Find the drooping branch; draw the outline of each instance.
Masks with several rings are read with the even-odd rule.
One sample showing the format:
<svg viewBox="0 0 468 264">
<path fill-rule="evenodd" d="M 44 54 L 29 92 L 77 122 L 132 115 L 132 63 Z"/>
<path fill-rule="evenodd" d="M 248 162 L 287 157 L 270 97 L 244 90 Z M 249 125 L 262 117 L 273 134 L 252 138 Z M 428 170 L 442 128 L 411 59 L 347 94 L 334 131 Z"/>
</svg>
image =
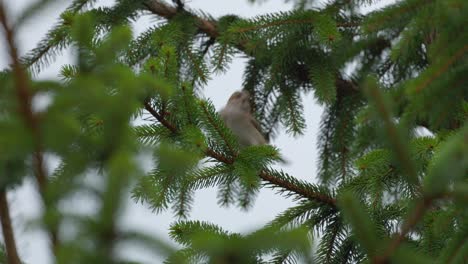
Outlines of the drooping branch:
<svg viewBox="0 0 468 264">
<path fill-rule="evenodd" d="M 12 225 L 7 198 L 7 194 L 5 190 L 0 190 L 0 218 L 2 229 L 4 240 L 6 250 L 7 260 L 9 264 L 21 264 L 21 260 L 20 260 L 16 245 L 14 233 Z"/>
</svg>

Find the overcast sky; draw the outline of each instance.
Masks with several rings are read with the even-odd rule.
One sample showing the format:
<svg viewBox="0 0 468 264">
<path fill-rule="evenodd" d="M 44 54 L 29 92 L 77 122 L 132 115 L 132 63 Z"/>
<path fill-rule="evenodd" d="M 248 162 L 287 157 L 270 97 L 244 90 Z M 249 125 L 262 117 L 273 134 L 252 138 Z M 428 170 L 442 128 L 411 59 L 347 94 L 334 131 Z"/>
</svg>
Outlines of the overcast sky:
<svg viewBox="0 0 468 264">
<path fill-rule="evenodd" d="M 238 232 L 248 232 L 271 220 L 278 214 L 295 203 L 267 189 L 260 192 L 253 208 L 246 212 L 236 208 L 221 208 L 217 205 L 216 190 L 208 189 L 197 192 L 193 210 L 189 219 L 208 221 L 221 226 L 228 230 Z M 25 263 L 40 264 L 46 264 L 51 263 L 46 237 L 33 223 L 40 214 L 40 200 L 31 181 L 26 181 L 24 185 L 9 195 L 20 253 Z M 308 95 L 304 99 L 305 109 L 304 113 L 307 123 L 307 129 L 304 135 L 296 138 L 281 133 L 272 143 L 281 149 L 289 164 L 282 169 L 294 176 L 308 181 L 315 182 L 317 158 L 316 139 L 322 108 L 316 104 L 312 96 Z M 286 11 L 292 9 L 292 3 L 287 4 L 282 0 L 271 0 L 261 5 L 251 5 L 245 0 L 228 1 L 214 0 L 188 0 L 187 5 L 192 8 L 199 9 L 216 17 L 228 14 L 234 14 L 244 17 L 250 17 L 271 12 Z M 126 229 L 141 230 L 148 234 L 169 239 L 167 233 L 169 225 L 176 220 L 170 211 L 159 215 L 153 214 L 145 205 L 135 204 L 129 197 L 127 207 L 123 215 L 121 226 Z M 30 21 L 21 29 L 17 37 L 18 45 L 22 54 L 35 47 L 38 42 L 57 20 L 58 15 L 67 5 L 70 1 L 59 1 Z M 233 61 L 229 71 L 223 75 L 213 75 L 212 79 L 204 89 L 205 96 L 211 99 L 218 110 L 222 107 L 231 93 L 236 90 L 241 89 L 245 59 L 239 57 Z M 56 77 L 61 65 L 72 62 L 71 55 L 66 51 L 61 57 L 46 70 L 41 73 L 37 78 L 46 79 L 52 79 Z M 159 263 L 161 259 L 156 259 L 148 252 L 127 245 L 123 247 L 124 255 L 149 263 Z M 77 196 L 67 207 L 85 211 L 94 210 L 94 203 L 85 197 Z M 4 0 L 10 8 L 10 14 L 16 14 L 33 0 Z M 155 21 L 151 16 L 145 16 L 136 24 L 134 34 L 141 32 Z M 0 42 L 0 69 L 4 68 L 9 64 L 4 43 Z M 107 0 L 96 1 L 101 5 L 111 5 L 113 1 Z"/>
</svg>

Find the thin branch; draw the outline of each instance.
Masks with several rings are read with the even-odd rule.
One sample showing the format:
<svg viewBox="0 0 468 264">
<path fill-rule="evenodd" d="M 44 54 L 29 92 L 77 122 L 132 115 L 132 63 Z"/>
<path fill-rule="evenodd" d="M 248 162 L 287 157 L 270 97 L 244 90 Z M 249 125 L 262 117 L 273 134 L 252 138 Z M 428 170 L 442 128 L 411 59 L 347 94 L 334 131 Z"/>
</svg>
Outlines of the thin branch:
<svg viewBox="0 0 468 264">
<path fill-rule="evenodd" d="M 29 58 L 24 58 L 23 62 L 27 64 L 24 66 L 30 67 L 36 63 L 46 54 L 54 47 L 52 45 L 48 45 L 41 48 L 41 47 L 31 50 L 33 51 L 38 50 L 39 52 L 33 56 L 32 56 Z"/>
<path fill-rule="evenodd" d="M 268 182 L 285 189 L 292 192 L 300 195 L 308 199 L 332 206 L 332 207 L 336 207 L 336 200 L 328 196 L 318 193 L 311 191 L 306 188 L 302 188 L 288 181 L 283 180 L 268 173 L 262 170 L 259 174 L 260 178 Z"/>
<path fill-rule="evenodd" d="M 0 217 L 3 234 L 6 251 L 7 259 L 7 263 L 12 264 L 20 264 L 22 263 L 19 256 L 16 245 L 14 233 L 11 221 L 8 203 L 6 190 L 0 190 Z"/>
<path fill-rule="evenodd" d="M 47 181 L 47 177 L 42 152 L 42 148 L 41 135 L 38 118 L 34 113 L 32 109 L 32 99 L 33 95 L 30 91 L 28 82 L 29 78 L 21 65 L 14 39 L 15 38 L 14 33 L 8 22 L 3 2 L 0 2 L 0 22 L 5 32 L 5 36 L 9 51 L 11 62 L 12 60 L 13 76 L 15 81 L 16 95 L 19 104 L 19 108 L 18 110 L 23 117 L 26 126 L 30 129 L 34 142 L 34 147 L 33 162 L 35 174 L 41 196 L 44 203 L 45 203 L 45 197 Z M 55 254 L 58 244 L 58 239 L 57 230 L 49 230 L 53 251 Z"/>
<path fill-rule="evenodd" d="M 154 117 L 163 125 L 167 128 L 173 133 L 177 133 L 177 128 L 165 119 L 150 105 L 149 101 L 146 101 L 144 104 L 146 110 Z"/>
<path fill-rule="evenodd" d="M 327 252 L 325 257 L 326 263 L 332 263 L 332 256 L 334 252 L 333 250 L 334 250 L 333 244 L 335 244 L 337 236 L 338 236 L 338 232 L 341 231 L 337 228 L 332 230 L 332 236 L 330 240 L 328 241 L 332 242 L 329 244 Z"/>
<path fill-rule="evenodd" d="M 257 25 L 255 25 L 243 28 L 238 28 L 240 29 L 234 31 L 237 33 L 243 33 L 271 27 L 283 25 L 300 24 L 311 24 L 317 21 L 314 17 L 309 19 L 288 19 L 276 21 L 273 21 L 268 23 Z M 354 27 L 358 26 L 357 24 L 353 23 L 341 23 L 336 25 L 339 27 Z"/>
<path fill-rule="evenodd" d="M 185 47 L 184 51 L 187 53 L 188 57 L 195 69 L 198 74 L 198 75 L 203 82 L 207 82 L 207 78 L 205 73 L 203 72 L 202 65 L 201 63 L 197 62 L 197 59 L 189 47 Z M 204 56 L 203 53 L 202 56 Z M 195 77 L 194 80 L 196 79 Z"/>
<path fill-rule="evenodd" d="M 216 122 L 212 119 L 208 110 L 206 107 L 206 104 L 201 104 L 201 106 L 203 109 L 203 111 L 207 118 L 210 124 L 215 128 L 217 133 L 223 140 L 226 144 L 228 148 L 231 155 L 236 156 L 236 152 L 229 142 L 225 136 L 225 135 L 216 124 Z"/>
<path fill-rule="evenodd" d="M 209 148 L 208 147 L 205 151 L 205 153 L 206 155 L 215 159 L 221 162 L 228 164 L 233 164 L 234 162 L 234 160 L 226 157 L 221 154 L 220 154 Z"/>
</svg>

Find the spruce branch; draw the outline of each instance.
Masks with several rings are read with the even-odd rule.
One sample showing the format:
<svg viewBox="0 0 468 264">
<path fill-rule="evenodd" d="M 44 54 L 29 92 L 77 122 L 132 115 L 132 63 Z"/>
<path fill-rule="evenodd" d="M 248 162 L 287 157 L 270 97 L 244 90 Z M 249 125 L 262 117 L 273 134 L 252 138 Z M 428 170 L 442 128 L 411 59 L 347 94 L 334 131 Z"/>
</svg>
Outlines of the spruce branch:
<svg viewBox="0 0 468 264">
<path fill-rule="evenodd" d="M 396 234 L 390 242 L 388 246 L 385 250 L 382 255 L 374 257 L 372 260 L 372 263 L 377 264 L 386 264 L 389 260 L 394 254 L 405 239 L 409 232 L 419 223 L 426 213 L 434 204 L 436 200 L 452 199 L 456 196 L 451 192 L 444 192 L 434 195 L 427 194 L 418 199 L 416 203 L 404 222 L 400 232 Z"/>
<path fill-rule="evenodd" d="M 317 21 L 313 18 L 309 18 L 311 19 L 287 19 L 276 21 L 272 21 L 268 23 L 264 23 L 259 25 L 255 25 L 241 28 L 233 31 L 236 33 L 244 33 L 261 29 L 263 29 L 271 27 L 283 25 L 300 24 L 311 24 Z M 341 23 L 336 25 L 339 27 L 355 27 L 359 25 L 352 23 L 351 23 Z"/>
<path fill-rule="evenodd" d="M 395 156 L 400 163 L 406 174 L 409 183 L 416 185 L 416 188 L 419 188 L 419 181 L 416 169 L 413 163 L 409 153 L 406 147 L 406 143 L 397 127 L 394 122 L 390 109 L 390 107 L 385 99 L 384 95 L 381 91 L 376 82 L 377 81 L 369 81 L 366 87 L 366 91 L 368 94 L 369 99 L 373 100 L 372 104 L 373 103 L 381 118 L 384 124 L 385 131 L 388 135 L 388 139 L 395 152 Z"/>
<path fill-rule="evenodd" d="M 220 154 L 209 148 L 207 148 L 205 152 L 206 155 L 215 159 L 221 162 L 228 164 L 233 164 L 234 162 L 234 160 L 224 156 L 225 155 Z"/>
<path fill-rule="evenodd" d="M 421 219 L 433 203 L 434 197 L 422 197 L 418 202 L 412 212 L 403 225 L 400 232 L 394 237 L 387 248 L 381 256 L 377 256 L 373 258 L 372 263 L 377 264 L 383 264 L 388 263 L 388 260 L 394 253 L 404 240 L 406 236 Z"/>
<path fill-rule="evenodd" d="M 164 126 L 173 133 L 175 134 L 179 133 L 176 127 L 161 115 L 150 105 L 149 101 L 146 101 L 144 104 L 146 110 L 154 117 Z M 224 156 L 209 148 L 208 147 L 205 151 L 206 155 L 224 163 L 228 164 L 232 164 L 234 162 L 232 159 L 225 157 Z"/>
<path fill-rule="evenodd" d="M 433 1 L 417 0 L 412 1 L 403 1 L 400 3 L 395 5 L 388 10 L 378 10 L 373 12 L 369 19 L 364 26 L 364 30 L 371 32 L 376 32 L 380 30 L 384 27 L 389 23 L 392 23 L 400 17 L 405 16 L 409 17 L 413 14 L 419 9 L 422 9 Z"/>
<path fill-rule="evenodd" d="M 74 0 L 61 16 L 60 22 L 56 25 L 46 34 L 45 38 L 40 41 L 37 46 L 26 55 L 21 58 L 21 62 L 25 67 L 32 68 L 32 71 L 36 73 L 40 72 L 41 66 L 48 65 L 50 60 L 61 50 L 65 48 L 69 43 L 68 42 L 69 35 L 68 28 L 72 24 L 71 15 L 75 14 L 82 10 L 86 5 L 91 4 L 94 0 Z"/>
<path fill-rule="evenodd" d="M 167 128 L 173 133 L 177 133 L 177 128 L 172 124 L 165 119 L 164 119 L 162 115 L 161 115 L 150 105 L 149 101 L 145 101 L 147 102 L 144 102 L 145 109 L 154 117 L 163 125 Z"/>
<path fill-rule="evenodd" d="M 162 1 L 158 0 L 149 0 L 144 3 L 148 10 L 155 14 L 165 18 L 170 19 L 174 17 L 178 14 L 179 10 L 175 7 L 168 5 Z M 208 35 L 213 38 L 218 38 L 219 34 L 215 23 L 204 18 L 196 17 L 196 22 L 199 29 L 200 30 Z"/>
<path fill-rule="evenodd" d="M 10 216 L 9 207 L 7 198 L 7 194 L 6 190 L 0 190 L 0 218 L 2 229 L 6 251 L 7 259 L 9 264 L 20 264 L 22 263 L 19 256 L 16 245 L 15 238 Z"/>
<path fill-rule="evenodd" d="M 157 15 L 169 20 L 175 17 L 178 13 L 177 7 L 173 7 L 159 0 L 147 0 L 145 3 L 146 8 L 151 12 Z M 221 34 L 218 29 L 217 23 L 213 21 L 193 15 L 195 19 L 198 29 L 202 32 L 208 35 L 210 38 L 217 39 Z M 352 81 L 343 79 L 341 76 L 337 76 L 335 82 L 337 89 L 337 94 L 344 95 L 354 94 L 359 91 L 358 85 Z M 309 71 L 305 65 L 298 65 L 297 73 L 299 79 L 305 82 L 310 82 L 309 77 Z M 242 51 L 248 55 L 250 55 L 248 50 L 249 43 L 243 40 L 238 43 L 235 43 L 236 48 Z M 380 49 L 380 46 L 388 47 L 389 43 L 388 41 L 384 41 L 386 45 L 382 45 L 381 41 L 376 43 L 378 47 L 375 49 Z"/>
<path fill-rule="evenodd" d="M 260 178 L 267 182 L 290 192 L 301 196 L 310 200 L 319 202 L 330 206 L 334 208 L 336 207 L 336 200 L 333 198 L 318 192 L 311 191 L 310 189 L 302 186 L 297 179 L 284 179 L 277 177 L 265 170 L 264 170 L 259 173 Z"/>
<path fill-rule="evenodd" d="M 209 77 L 208 77 L 204 66 L 205 66 L 202 60 L 200 62 L 198 59 L 195 54 L 194 54 L 190 48 L 184 48 L 184 52 L 188 55 L 187 56 L 191 63 L 193 68 L 194 68 L 201 83 L 206 84 L 208 81 Z M 193 82 L 195 82 L 197 78 L 194 78 Z M 201 54 L 202 57 L 205 54 Z"/>
<path fill-rule="evenodd" d="M 0 2 L 0 22 L 4 30 L 9 53 L 12 64 L 16 96 L 19 103 L 19 111 L 26 125 L 29 129 L 33 138 L 34 144 L 33 162 L 35 174 L 39 190 L 43 203 L 47 206 L 46 198 L 47 176 L 43 158 L 42 143 L 39 119 L 32 109 L 32 99 L 33 95 L 29 86 L 28 81 L 29 79 L 22 65 L 21 65 L 18 53 L 15 43 L 15 33 L 11 27 L 10 27 L 3 2 Z M 57 231 L 55 228 L 48 229 L 52 245 L 53 251 L 55 254 L 59 243 Z"/>
<path fill-rule="evenodd" d="M 267 182 L 267 184 L 273 185 L 275 187 L 280 188 L 293 194 L 299 195 L 301 197 L 328 205 L 334 208 L 336 207 L 336 200 L 333 198 L 317 192 L 312 191 L 308 188 L 304 187 L 304 184 L 300 184 L 299 180 L 289 177 L 288 179 L 284 178 L 277 177 L 271 173 L 266 170 L 262 170 L 258 175 L 261 179 Z M 144 102 L 145 109 L 157 119 L 160 123 L 168 128 L 172 132 L 176 134 L 179 133 L 176 127 L 171 123 L 165 119 L 161 117 L 153 107 L 147 102 Z M 205 155 L 225 164 L 234 164 L 234 159 L 225 156 L 219 153 L 208 147 L 204 151 Z"/>
<path fill-rule="evenodd" d="M 465 54 L 468 50 L 468 44 L 462 47 L 443 64 L 437 71 L 422 83 L 418 86 L 417 86 L 415 90 L 416 92 L 420 92 L 437 78 L 449 69 L 449 67 L 453 64 Z"/>
<path fill-rule="evenodd" d="M 223 140 L 226 144 L 230 153 L 235 157 L 236 156 L 236 152 L 234 147 L 230 144 L 230 141 L 226 138 L 224 134 L 216 123 L 215 120 L 212 119 L 208 109 L 207 108 L 206 104 L 202 103 L 201 106 L 205 115 L 206 116 L 208 121 L 215 129 L 217 133 Z"/>
<path fill-rule="evenodd" d="M 333 255 L 335 252 L 334 244 L 335 244 L 340 231 L 341 231 L 339 227 L 337 228 L 329 228 L 330 232 L 326 234 L 326 241 L 329 242 L 327 246 L 327 248 L 324 253 L 324 258 L 326 262 L 327 263 L 331 263 Z M 340 224 L 338 222 L 333 222 L 330 226 L 334 227 L 338 225 Z"/>
</svg>

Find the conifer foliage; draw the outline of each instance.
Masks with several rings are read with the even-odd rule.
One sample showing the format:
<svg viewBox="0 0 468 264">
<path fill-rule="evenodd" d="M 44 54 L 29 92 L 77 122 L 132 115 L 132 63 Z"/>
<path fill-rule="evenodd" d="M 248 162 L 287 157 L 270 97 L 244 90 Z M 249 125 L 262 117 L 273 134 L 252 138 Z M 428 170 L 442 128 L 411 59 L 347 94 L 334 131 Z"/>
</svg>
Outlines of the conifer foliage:
<svg viewBox="0 0 468 264">
<path fill-rule="evenodd" d="M 296 0 L 294 10 L 248 18 L 232 15 L 215 18 L 201 11 L 190 10 L 190 2 L 154 0 L 117 0 L 112 7 L 96 7 L 94 0 L 73 0 L 38 46 L 23 57 L 17 51 L 17 29 L 28 19 L 53 1 L 45 0 L 28 7 L 15 20 L 8 14 L 5 0 L 0 2 L 0 23 L 11 66 L 0 72 L 0 212 L 4 247 L 0 247 L 0 260 L 13 264 L 23 263 L 17 249 L 6 193 L 21 185 L 26 177 L 34 178 L 44 208 L 39 227 L 47 232 L 55 263 L 135 263 L 117 254 L 117 248 L 126 243 L 140 244 L 165 258 L 167 263 L 466 263 L 468 259 L 468 74 L 468 0 L 400 0 L 366 14 L 361 9 L 380 0 L 332 1 Z M 270 145 L 241 148 L 232 133 L 223 123 L 209 99 L 203 99 L 203 88 L 214 72 L 227 71 L 234 56 L 239 54 L 249 57 L 244 76 L 244 88 L 250 92 L 254 111 L 264 133 L 273 138 L 280 129 L 298 137 L 304 132 L 303 95 L 311 92 L 325 109 L 319 133 L 318 175 L 311 175 L 311 181 L 302 180 L 270 166 L 282 159 L 277 149 Z M 234 205 L 242 209 L 250 209 L 260 188 L 271 188 L 284 197 L 292 197 L 297 204 L 281 213 L 260 229 L 248 234 L 233 233 L 214 224 L 189 220 L 195 190 L 217 187 L 219 206 Z M 123 200 L 129 193 L 156 213 L 171 209 L 177 218 L 168 233 L 181 246 L 174 248 L 156 238 L 118 226 Z M 58 57 L 66 49 L 73 49 L 76 64 L 63 66 L 57 80 L 37 80 L 33 77 Z M 98 205 L 91 215 L 83 215 L 63 206 L 77 195 L 91 197 Z M 132 34 L 131 24 L 144 15 L 150 15 L 160 20 L 139 35 Z M 154 164 L 150 173 L 144 173 L 137 161 L 142 152 L 152 153 Z M 48 97 L 51 103 L 42 110 L 35 107 L 38 97 Z M 60 165 L 53 171 L 48 170 L 50 157 L 60 160 Z M 133 120 L 142 118 L 148 122 L 137 126 Z"/>
</svg>

